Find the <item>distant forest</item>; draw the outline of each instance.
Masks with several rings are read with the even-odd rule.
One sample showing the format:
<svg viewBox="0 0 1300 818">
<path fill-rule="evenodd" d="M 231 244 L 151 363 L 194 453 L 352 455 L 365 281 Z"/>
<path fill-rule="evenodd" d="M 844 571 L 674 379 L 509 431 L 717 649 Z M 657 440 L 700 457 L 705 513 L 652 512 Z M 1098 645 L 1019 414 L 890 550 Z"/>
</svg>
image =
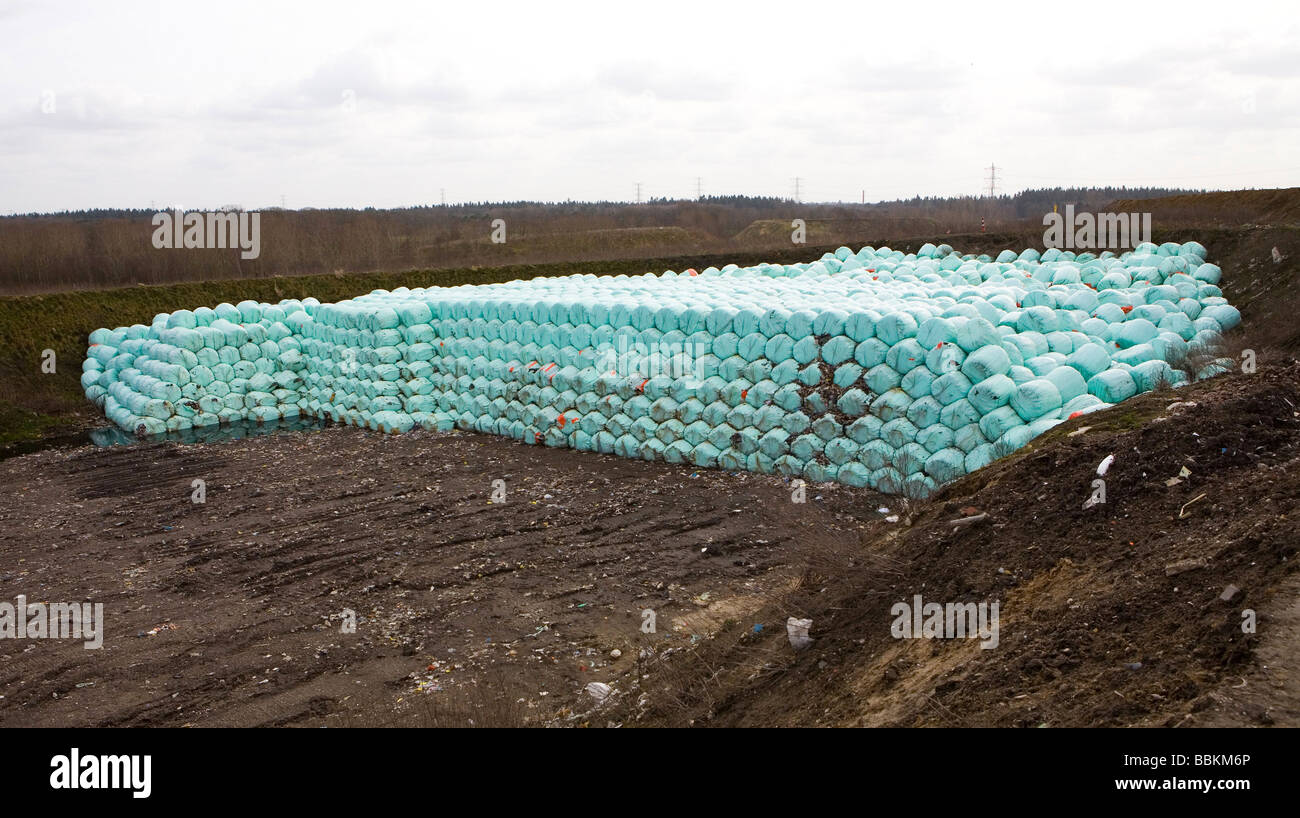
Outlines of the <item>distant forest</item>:
<svg viewBox="0 0 1300 818">
<path fill-rule="evenodd" d="M 880 203 L 810 203 L 775 197 L 709 196 L 696 200 L 653 200 L 639 205 L 622 202 L 487 202 L 386 209 L 260 209 L 261 255 L 249 261 L 230 249 L 155 249 L 151 243 L 153 209 L 102 209 L 0 217 L 0 294 L 248 277 L 646 258 L 791 248 L 791 220 L 804 219 L 809 246 L 864 243 L 919 236 L 939 236 L 1037 224 L 1054 205 L 1099 210 L 1111 202 L 1197 192 L 1164 188 L 1101 187 L 1097 188 L 1048 188 L 992 197 L 923 197 Z M 505 243 L 492 242 L 492 223 L 499 218 L 505 222 Z"/>
</svg>

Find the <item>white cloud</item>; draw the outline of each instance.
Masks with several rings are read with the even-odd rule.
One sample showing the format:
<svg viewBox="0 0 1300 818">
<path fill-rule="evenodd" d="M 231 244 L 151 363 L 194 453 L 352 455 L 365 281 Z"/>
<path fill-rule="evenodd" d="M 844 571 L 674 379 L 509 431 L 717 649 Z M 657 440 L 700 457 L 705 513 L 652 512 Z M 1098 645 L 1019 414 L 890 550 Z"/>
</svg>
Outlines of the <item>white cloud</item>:
<svg viewBox="0 0 1300 818">
<path fill-rule="evenodd" d="M 1294 46 L 1298 32 L 1289 4 L 1238 2 L 1226 23 L 1120 1 L 1061 8 L 1026 2 L 991 8 L 965 3 L 881 7 L 852 3 L 709 5 L 668 0 L 649 8 L 605 3 L 448 5 L 389 3 L 263 3 L 239 0 L 221 4 L 0 3 L 0 212 L 179 203 L 197 207 L 226 204 L 312 206 L 396 206 L 437 201 L 441 187 L 458 200 L 632 198 L 639 180 L 646 196 L 691 196 L 700 175 L 706 192 L 790 195 L 796 175 L 808 197 L 827 200 L 974 193 L 990 161 L 1004 167 L 1006 189 L 1062 184 L 1154 184 L 1193 186 L 1300 185 L 1300 69 Z"/>
</svg>

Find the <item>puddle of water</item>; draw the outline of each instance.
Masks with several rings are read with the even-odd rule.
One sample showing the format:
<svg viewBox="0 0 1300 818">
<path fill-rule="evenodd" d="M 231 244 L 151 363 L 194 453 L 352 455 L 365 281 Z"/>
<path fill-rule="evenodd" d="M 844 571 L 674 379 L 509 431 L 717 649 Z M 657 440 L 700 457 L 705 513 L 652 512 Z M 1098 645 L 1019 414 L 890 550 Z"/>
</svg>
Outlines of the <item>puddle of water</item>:
<svg viewBox="0 0 1300 818">
<path fill-rule="evenodd" d="M 260 423 L 245 421 L 199 428 L 142 438 L 115 427 L 108 427 L 82 432 L 53 436 L 34 441 L 27 441 L 5 448 L 0 454 L 1 459 L 53 448 L 92 445 L 106 447 L 170 441 L 182 443 L 209 443 L 282 433 L 289 433 L 321 429 L 333 424 L 325 419 L 298 417 L 291 419 Z"/>
</svg>

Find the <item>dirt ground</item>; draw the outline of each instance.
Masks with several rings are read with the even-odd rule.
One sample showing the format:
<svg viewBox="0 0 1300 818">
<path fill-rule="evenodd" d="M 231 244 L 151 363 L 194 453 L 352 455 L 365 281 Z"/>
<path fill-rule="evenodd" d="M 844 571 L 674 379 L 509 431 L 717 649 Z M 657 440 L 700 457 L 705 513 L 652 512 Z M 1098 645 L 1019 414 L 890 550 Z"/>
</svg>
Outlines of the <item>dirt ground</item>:
<svg viewBox="0 0 1300 818">
<path fill-rule="evenodd" d="M 810 493 L 800 505 L 780 478 L 687 469 L 520 444 L 491 436 L 418 432 L 394 437 L 335 428 L 211 444 L 160 444 L 48 451 L 0 461 L 0 601 L 103 602 L 107 636 L 98 651 L 72 641 L 0 639 L 0 725 L 246 725 L 538 723 L 577 700 L 583 687 L 632 666 L 641 646 L 686 644 L 790 585 L 802 544 L 815 536 L 854 536 L 878 505 L 830 486 Z M 356 633 L 341 633 L 345 608 L 356 613 Z M 489 503 L 497 479 L 504 481 L 505 502 Z M 642 633 L 645 609 L 654 611 L 655 634 Z M 205 481 L 205 503 L 193 503 L 195 479 Z"/>
</svg>

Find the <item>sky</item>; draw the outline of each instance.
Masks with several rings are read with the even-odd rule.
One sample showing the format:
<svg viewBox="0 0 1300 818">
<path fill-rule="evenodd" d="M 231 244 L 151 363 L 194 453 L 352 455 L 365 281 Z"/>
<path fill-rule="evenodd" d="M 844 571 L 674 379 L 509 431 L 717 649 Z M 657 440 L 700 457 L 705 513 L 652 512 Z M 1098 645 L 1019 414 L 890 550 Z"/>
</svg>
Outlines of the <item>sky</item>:
<svg viewBox="0 0 1300 818">
<path fill-rule="evenodd" d="M 285 2 L 109 3 L 0 1 L 0 214 L 91 208 L 390 207 L 475 201 L 635 200 L 641 198 L 739 194 L 793 197 L 808 201 L 878 201 L 922 195 L 972 195 L 988 189 L 989 166 L 997 166 L 997 192 L 1056 186 L 1144 185 L 1217 189 L 1300 186 L 1300 16 L 1289 3 L 942 3 L 815 2 L 493 3 Z"/>
</svg>

